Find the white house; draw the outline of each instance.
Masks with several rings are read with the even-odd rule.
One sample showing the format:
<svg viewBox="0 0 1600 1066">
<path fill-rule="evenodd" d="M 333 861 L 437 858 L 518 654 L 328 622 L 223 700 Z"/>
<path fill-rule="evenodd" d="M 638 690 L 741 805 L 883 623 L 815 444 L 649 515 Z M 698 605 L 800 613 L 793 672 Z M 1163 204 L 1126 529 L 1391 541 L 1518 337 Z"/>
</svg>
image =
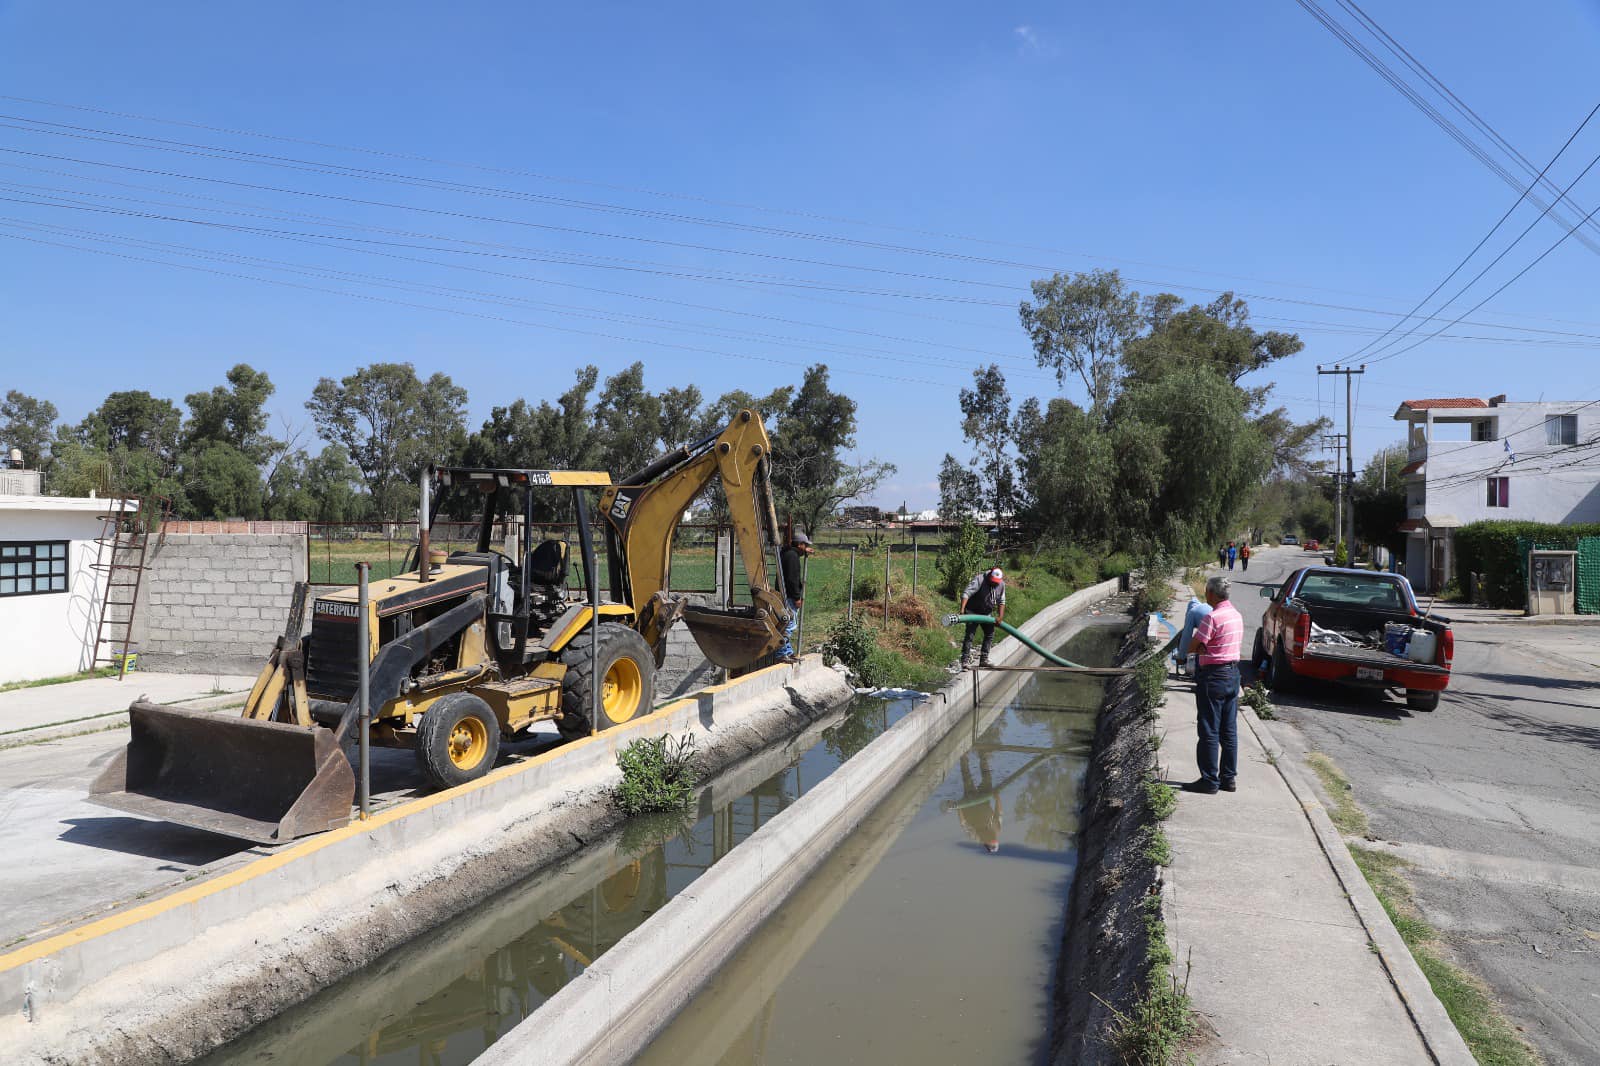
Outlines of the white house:
<svg viewBox="0 0 1600 1066">
<path fill-rule="evenodd" d="M 0 494 L 0 683 L 72 674 L 91 667 L 106 583 L 104 571 L 95 569 L 103 516 L 112 502 L 105 499 L 52 497 L 12 492 L 38 484 L 11 477 L 0 487 L 8 491 Z"/>
<path fill-rule="evenodd" d="M 1504 395 L 1487 400 L 1461 397 L 1403 401 L 1394 417 L 1408 424 L 1408 463 L 1401 472 L 1407 495 L 1407 517 L 1401 528 L 1408 533 L 1405 568 L 1415 588 L 1435 592 L 1454 574 L 1453 529 L 1478 520 L 1501 519 L 1560 524 L 1600 522 L 1600 401 L 1508 402 Z"/>
</svg>

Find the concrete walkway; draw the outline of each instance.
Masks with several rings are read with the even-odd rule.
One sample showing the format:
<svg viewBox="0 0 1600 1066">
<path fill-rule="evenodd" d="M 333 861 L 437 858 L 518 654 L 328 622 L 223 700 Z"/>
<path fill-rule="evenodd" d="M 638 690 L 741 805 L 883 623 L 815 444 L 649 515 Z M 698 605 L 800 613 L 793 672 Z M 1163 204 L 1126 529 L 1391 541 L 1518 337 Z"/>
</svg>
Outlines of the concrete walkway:
<svg viewBox="0 0 1600 1066">
<path fill-rule="evenodd" d="M 1189 989 L 1206 1041 L 1193 1057 L 1197 1066 L 1249 1063 L 1277 1066 L 1321 1066 L 1355 1064 L 1474 1066 L 1475 1061 L 1365 881 L 1310 783 L 1264 722 L 1242 703 L 1239 710 L 1238 792 L 1209 795 L 1179 792 L 1178 808 L 1164 825 L 1174 859 L 1166 874 L 1164 907 L 1180 977 L 1189 966 Z M 1162 773 L 1173 786 L 1197 779 L 1194 685 L 1169 677 L 1158 729 Z M 1256 588 L 1281 583 L 1284 563 L 1301 566 L 1289 547 L 1258 552 L 1274 565 L 1230 573 L 1248 644 L 1257 624 Z M 1180 619 L 1190 590 L 1177 585 L 1170 615 Z"/>
<path fill-rule="evenodd" d="M 127 706 L 141 696 L 161 704 L 218 699 L 220 704 L 239 703 L 254 682 L 254 677 L 235 675 L 149 673 L 134 672 L 119 680 L 113 676 L 0 692 L 0 746 L 39 739 L 89 732 L 124 723 Z"/>
<path fill-rule="evenodd" d="M 1181 973 L 1190 965 L 1189 991 L 1209 1042 L 1194 1058 L 1200 1066 L 1241 1063 L 1320 1064 L 1382 1063 L 1393 1066 L 1434 1062 L 1294 793 L 1270 761 L 1241 707 L 1238 792 L 1212 795 L 1181 793 L 1178 808 L 1165 825 L 1174 858 L 1168 873 L 1168 926 Z M 1160 730 L 1164 735 L 1160 758 L 1167 780 L 1175 784 L 1196 779 L 1193 687 L 1183 682 L 1169 684 Z"/>
</svg>

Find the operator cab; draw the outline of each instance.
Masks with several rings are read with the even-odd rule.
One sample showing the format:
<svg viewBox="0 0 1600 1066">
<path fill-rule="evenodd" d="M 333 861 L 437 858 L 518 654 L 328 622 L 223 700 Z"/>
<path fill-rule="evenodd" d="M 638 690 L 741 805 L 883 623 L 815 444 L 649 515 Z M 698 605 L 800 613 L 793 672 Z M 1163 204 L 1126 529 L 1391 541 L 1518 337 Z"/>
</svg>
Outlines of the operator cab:
<svg viewBox="0 0 1600 1066">
<path fill-rule="evenodd" d="M 486 594 L 489 650 L 502 664 L 523 666 L 549 657 L 543 640 L 565 615 L 590 602 L 597 569 L 584 489 L 609 487 L 612 479 L 602 472 L 440 467 L 431 469 L 430 483 L 435 493 L 429 509 L 429 531 L 446 502 L 474 489 L 483 497 L 476 548 L 450 553 L 447 562 L 458 565 L 481 565 L 488 569 Z M 569 588 L 572 549 L 567 540 L 543 537 L 516 558 L 490 546 L 495 525 L 502 520 L 516 529 L 515 543 L 528 545 L 534 526 L 535 492 L 557 492 L 570 491 L 580 554 L 581 578 L 578 588 Z"/>
</svg>

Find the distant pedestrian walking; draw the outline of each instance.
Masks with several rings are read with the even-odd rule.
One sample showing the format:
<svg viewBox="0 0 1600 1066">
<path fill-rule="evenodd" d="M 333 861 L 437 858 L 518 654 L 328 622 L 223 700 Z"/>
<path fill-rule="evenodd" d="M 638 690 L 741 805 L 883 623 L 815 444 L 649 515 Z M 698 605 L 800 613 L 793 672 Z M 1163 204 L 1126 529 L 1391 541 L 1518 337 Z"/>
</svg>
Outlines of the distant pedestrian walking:
<svg viewBox="0 0 1600 1066">
<path fill-rule="evenodd" d="M 1234 542 L 1230 541 L 1226 548 L 1226 564 L 1229 571 L 1234 568 L 1238 550 Z"/>
<path fill-rule="evenodd" d="M 1003 621 L 1006 600 L 1003 569 L 997 567 L 978 573 L 964 590 L 958 614 L 992 615 L 997 621 Z M 981 628 L 983 632 L 978 665 L 988 667 L 995 624 L 967 623 L 961 651 L 961 669 L 968 669 L 972 666 L 971 655 L 975 630 Z"/>
<path fill-rule="evenodd" d="M 1242 571 L 1247 571 L 1251 555 L 1251 547 L 1248 541 L 1240 546 L 1239 555 L 1240 565 Z"/>
<path fill-rule="evenodd" d="M 1235 791 L 1237 771 L 1237 713 L 1239 690 L 1238 660 L 1242 643 L 1243 619 L 1229 600 L 1230 584 L 1227 578 L 1217 574 L 1206 583 L 1206 602 L 1212 606 L 1212 613 L 1197 624 L 1189 650 L 1198 657 L 1196 693 L 1198 738 L 1196 756 L 1201 778 L 1182 786 L 1185 791 L 1213 794 L 1220 790 Z"/>
<path fill-rule="evenodd" d="M 1228 548 L 1225 543 L 1218 548 L 1218 563 L 1219 567 L 1225 567 L 1227 563 Z"/>
</svg>

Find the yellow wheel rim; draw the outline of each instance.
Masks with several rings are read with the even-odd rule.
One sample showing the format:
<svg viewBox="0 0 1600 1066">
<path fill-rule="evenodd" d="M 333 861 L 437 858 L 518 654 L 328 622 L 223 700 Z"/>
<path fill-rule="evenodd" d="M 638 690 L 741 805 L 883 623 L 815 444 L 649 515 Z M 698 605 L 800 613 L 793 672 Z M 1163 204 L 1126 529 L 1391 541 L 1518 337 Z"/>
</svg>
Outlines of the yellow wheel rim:
<svg viewBox="0 0 1600 1066">
<path fill-rule="evenodd" d="M 626 722 L 638 713 L 642 702 L 642 677 L 638 664 L 629 658 L 623 657 L 615 661 L 607 671 L 603 681 L 601 696 L 606 715 L 614 723 Z"/>
<path fill-rule="evenodd" d="M 450 737 L 449 754 L 452 764 L 459 769 L 468 770 L 475 768 L 482 762 L 488 750 L 489 740 L 487 728 L 480 719 L 467 715 L 455 724 Z"/>
</svg>

